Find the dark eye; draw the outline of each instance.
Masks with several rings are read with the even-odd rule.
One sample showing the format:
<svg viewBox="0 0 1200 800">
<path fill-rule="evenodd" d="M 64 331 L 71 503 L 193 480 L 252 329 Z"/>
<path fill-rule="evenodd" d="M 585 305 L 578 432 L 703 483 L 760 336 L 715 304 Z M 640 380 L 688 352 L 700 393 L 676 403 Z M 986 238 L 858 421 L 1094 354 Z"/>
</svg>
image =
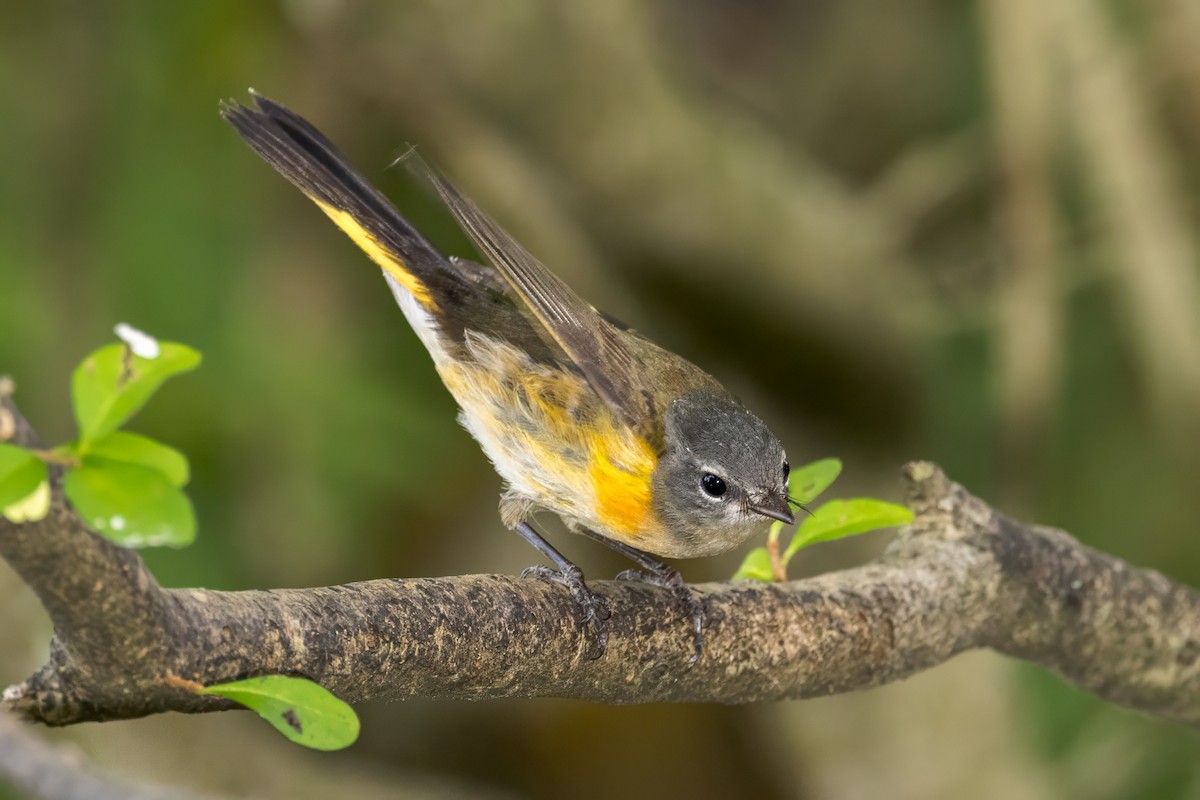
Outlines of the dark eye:
<svg viewBox="0 0 1200 800">
<path fill-rule="evenodd" d="M 784 480 L 786 481 L 790 473 L 790 466 L 787 460 L 784 460 L 782 467 L 782 471 Z"/>
<path fill-rule="evenodd" d="M 709 495 L 713 497 L 719 497 L 725 494 L 727 490 L 726 482 L 719 476 L 709 473 L 705 473 L 701 479 L 701 484 L 704 491 Z"/>
</svg>

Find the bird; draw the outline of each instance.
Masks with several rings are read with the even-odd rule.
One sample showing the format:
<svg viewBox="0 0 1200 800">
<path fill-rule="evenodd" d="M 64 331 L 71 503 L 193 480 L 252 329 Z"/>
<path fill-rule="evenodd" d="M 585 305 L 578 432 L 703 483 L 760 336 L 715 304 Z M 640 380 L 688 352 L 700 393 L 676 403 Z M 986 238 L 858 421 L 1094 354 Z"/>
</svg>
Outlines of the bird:
<svg viewBox="0 0 1200 800">
<path fill-rule="evenodd" d="M 251 90 L 252 105 L 222 100 L 220 112 L 253 151 L 310 199 L 378 265 L 399 307 L 432 358 L 436 370 L 460 409 L 459 418 L 504 480 L 499 512 L 502 523 L 527 541 L 555 565 L 531 567 L 526 573 L 564 585 L 580 609 L 582 621 L 593 633 L 592 658 L 605 653 L 612 610 L 606 598 L 588 585 L 580 568 L 564 556 L 531 524 L 534 512 L 552 512 L 570 529 L 610 546 L 639 566 L 618 576 L 670 589 L 691 617 L 693 664 L 703 653 L 705 606 L 676 569 L 660 560 L 709 556 L 732 549 L 775 522 L 794 523 L 788 490 L 789 464 L 782 444 L 769 428 L 707 372 L 587 303 L 411 147 L 399 160 L 435 193 L 487 263 L 441 255 L 314 125 L 289 109 Z"/>
</svg>

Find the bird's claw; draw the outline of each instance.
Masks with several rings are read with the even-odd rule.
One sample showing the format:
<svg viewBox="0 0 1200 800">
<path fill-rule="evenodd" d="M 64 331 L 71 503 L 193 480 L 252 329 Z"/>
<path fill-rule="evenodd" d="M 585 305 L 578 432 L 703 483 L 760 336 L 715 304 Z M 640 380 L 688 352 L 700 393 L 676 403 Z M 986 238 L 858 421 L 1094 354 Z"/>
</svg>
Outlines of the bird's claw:
<svg viewBox="0 0 1200 800">
<path fill-rule="evenodd" d="M 567 587 L 583 614 L 584 623 L 592 630 L 595 637 L 595 647 L 589 655 L 590 660 L 604 656 L 608 640 L 608 627 L 607 622 L 612 615 L 607 598 L 591 590 L 585 582 L 581 571 L 577 568 L 559 570 L 542 565 L 534 565 L 522 571 L 522 577 L 533 577 Z"/>
</svg>

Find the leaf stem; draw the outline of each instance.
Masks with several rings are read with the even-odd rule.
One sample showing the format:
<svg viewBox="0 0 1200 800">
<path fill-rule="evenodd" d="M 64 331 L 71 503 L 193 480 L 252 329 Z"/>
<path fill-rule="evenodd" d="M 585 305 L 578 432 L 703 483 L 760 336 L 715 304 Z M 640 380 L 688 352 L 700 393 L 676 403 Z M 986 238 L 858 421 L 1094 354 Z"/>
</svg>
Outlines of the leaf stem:
<svg viewBox="0 0 1200 800">
<path fill-rule="evenodd" d="M 770 561 L 773 580 L 778 583 L 787 581 L 786 563 L 781 556 L 779 544 L 779 537 L 783 527 L 782 523 L 775 522 L 769 532 L 766 548 Z"/>
<path fill-rule="evenodd" d="M 47 464 L 52 464 L 64 466 L 70 468 L 76 468 L 82 465 L 78 456 L 61 452 L 57 450 L 35 449 L 30 449 L 29 452 Z"/>
<path fill-rule="evenodd" d="M 184 678 L 171 672 L 167 672 L 164 678 L 164 682 L 171 687 L 188 691 L 197 694 L 203 693 L 205 687 L 201 683 Z"/>
</svg>

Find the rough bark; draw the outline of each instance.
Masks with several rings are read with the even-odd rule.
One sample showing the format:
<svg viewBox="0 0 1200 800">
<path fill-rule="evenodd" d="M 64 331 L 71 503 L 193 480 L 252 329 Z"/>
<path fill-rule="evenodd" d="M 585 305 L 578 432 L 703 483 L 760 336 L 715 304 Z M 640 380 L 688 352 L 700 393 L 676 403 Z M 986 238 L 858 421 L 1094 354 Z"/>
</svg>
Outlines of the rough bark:
<svg viewBox="0 0 1200 800">
<path fill-rule="evenodd" d="M 480 575 L 430 579 L 383 580 L 314 589 L 230 592 L 161 589 L 136 554 L 113 545 L 84 527 L 55 487 L 53 512 L 43 521 L 18 525 L 0 519 L 0 553 L 37 593 L 55 625 L 50 660 L 38 673 L 4 691 L 4 706 L 51 725 L 142 716 L 165 711 L 198 712 L 230 708 L 230 703 L 181 689 L 186 680 L 209 684 L 257 674 L 302 674 L 350 701 L 418 696 L 465 698 L 558 696 L 613 703 L 674 702 L 744 703 L 825 695 L 877 686 L 934 666 L 965 650 L 984 647 L 1040 664 L 1112 702 L 1194 725 L 1200 723 L 1200 592 L 1084 546 L 1060 530 L 1014 523 L 954 483 L 932 464 L 915 462 L 904 469 L 914 519 L 876 563 L 807 580 L 771 585 L 746 582 L 699 585 L 707 616 L 705 652 L 693 666 L 690 621 L 669 591 L 635 583 L 594 582 L 612 605 L 608 652 L 590 660 L 591 636 L 566 590 L 535 579 Z M 9 401 L 0 410 L 20 443 L 36 437 Z"/>
</svg>

